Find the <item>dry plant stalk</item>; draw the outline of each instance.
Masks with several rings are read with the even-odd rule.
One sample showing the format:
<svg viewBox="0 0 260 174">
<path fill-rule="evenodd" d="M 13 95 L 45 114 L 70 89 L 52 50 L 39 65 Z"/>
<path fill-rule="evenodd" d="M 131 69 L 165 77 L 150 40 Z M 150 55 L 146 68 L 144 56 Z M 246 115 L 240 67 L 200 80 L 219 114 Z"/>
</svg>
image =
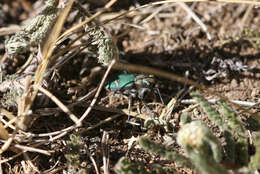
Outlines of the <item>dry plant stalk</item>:
<svg viewBox="0 0 260 174">
<path fill-rule="evenodd" d="M 33 92 L 30 95 L 30 102 L 29 102 L 24 110 L 25 115 L 27 113 L 28 113 L 38 92 L 38 88 L 36 86 L 40 86 L 44 76 L 44 74 L 49 64 L 51 56 L 54 50 L 56 42 L 55 42 L 59 35 L 62 29 L 63 25 L 70 10 L 73 4 L 74 0 L 70 0 L 68 3 L 68 4 L 63 10 L 58 17 L 56 22 L 49 35 L 43 47 L 42 53 L 42 57 L 41 62 L 37 69 L 35 77 Z"/>
<path fill-rule="evenodd" d="M 0 122 L 0 138 L 6 140 L 9 138 L 8 132 L 5 128 L 3 124 Z"/>
</svg>

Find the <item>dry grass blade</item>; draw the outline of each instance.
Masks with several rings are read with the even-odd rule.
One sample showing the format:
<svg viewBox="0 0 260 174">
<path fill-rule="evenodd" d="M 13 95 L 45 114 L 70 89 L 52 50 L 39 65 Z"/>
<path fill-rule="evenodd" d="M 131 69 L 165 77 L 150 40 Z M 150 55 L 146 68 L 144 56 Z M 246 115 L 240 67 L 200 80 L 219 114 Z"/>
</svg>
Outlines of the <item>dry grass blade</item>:
<svg viewBox="0 0 260 174">
<path fill-rule="evenodd" d="M 0 108 L 0 113 L 5 116 L 10 120 L 8 121 L 7 121 L 2 118 L 1 117 L 1 121 L 5 124 L 3 125 L 5 129 L 6 128 L 8 127 L 14 130 L 16 129 L 14 125 L 12 124 L 15 123 L 17 121 L 17 117 L 15 117 L 11 112 L 4 110 L 6 109 Z M 0 134 L 3 134 L 4 131 L 1 129 L 0 128 L 1 132 L 0 130 L 1 133 Z M 8 132 L 7 133 L 8 135 Z"/>
<path fill-rule="evenodd" d="M 64 10 L 62 11 L 57 20 L 52 30 L 51 31 L 47 40 L 43 47 L 42 54 L 42 61 L 36 73 L 36 77 L 35 82 L 36 85 L 40 84 L 41 81 L 43 77 L 43 73 L 45 72 L 46 68 L 48 65 L 49 59 L 51 56 L 54 50 L 56 42 L 56 40 L 59 36 L 66 19 L 67 16 L 73 4 L 74 0 L 70 0 L 68 4 Z"/>
<path fill-rule="evenodd" d="M 9 120 L 11 120 L 15 118 L 17 118 L 13 115 L 14 114 L 10 112 L 3 108 L 0 108 L 0 112 L 1 114 L 6 116 Z"/>
<path fill-rule="evenodd" d="M 100 174 L 99 169 L 98 171 L 98 166 L 93 156 L 88 149 L 89 148 L 86 148 L 86 152 L 94 166 L 96 174 Z"/>
<path fill-rule="evenodd" d="M 6 140 L 9 138 L 8 132 L 5 127 L 2 123 L 1 121 L 0 123 L 0 138 Z M 10 120 L 14 119 L 15 118 L 13 114 L 10 112 L 2 108 L 0 108 L 0 114 L 4 115 Z"/>
<path fill-rule="evenodd" d="M 2 36 L 12 34 L 20 30 L 21 28 L 18 26 L 11 26 L 9 27 L 4 27 L 0 28 L 0 36 Z"/>
<path fill-rule="evenodd" d="M 29 87 L 31 84 L 31 76 L 27 76 L 26 78 L 25 89 L 24 94 L 20 97 L 19 97 L 17 101 L 18 105 L 18 110 L 16 122 L 17 127 L 23 130 L 26 130 L 32 121 L 32 117 L 30 117 L 30 113 L 29 110 L 26 110 L 28 103 L 32 102 L 31 101 L 31 91 Z"/>
<path fill-rule="evenodd" d="M 59 35 L 61 31 L 67 16 L 74 2 L 74 0 L 70 0 L 65 8 L 60 14 L 55 24 L 50 33 L 48 38 L 43 47 L 42 56 L 42 60 L 36 72 L 35 80 L 34 84 L 36 85 L 34 86 L 40 85 L 44 76 L 44 74 L 48 65 L 50 60 L 49 60 L 53 52 L 56 42 L 55 42 Z M 31 97 L 31 102 L 29 103 L 28 104 L 25 110 L 25 113 L 29 113 L 28 112 L 37 94 L 38 90 L 36 87 L 36 90 L 35 88 Z"/>
<path fill-rule="evenodd" d="M 7 150 L 10 146 L 13 140 L 13 137 L 10 138 L 6 141 L 5 142 L 2 146 L 0 150 L 0 154 L 1 154 Z"/>
<path fill-rule="evenodd" d="M 21 152 L 17 153 L 17 154 L 12 156 L 8 158 L 2 159 L 0 160 L 0 164 L 7 163 L 7 162 L 12 160 L 18 157 L 24 153 L 22 152 Z"/>
<path fill-rule="evenodd" d="M 184 3 L 180 3 L 182 2 L 178 3 L 194 20 L 195 21 L 200 25 L 204 32 L 205 32 L 208 39 L 209 40 L 213 39 L 212 38 L 206 26 L 194 12 Z"/>
<path fill-rule="evenodd" d="M 254 7 L 254 5 L 252 4 L 250 5 L 249 5 L 246 11 L 246 12 L 243 17 L 240 23 L 240 30 L 243 31 L 244 27 L 249 16 L 251 12 Z"/>
<path fill-rule="evenodd" d="M 48 151 L 40 149 L 39 149 L 32 147 L 22 145 L 16 144 L 13 145 L 13 146 L 18 149 L 20 149 L 24 151 L 35 152 L 47 155 L 51 155 Z M 7 141 L 2 141 L 5 142 Z"/>
</svg>

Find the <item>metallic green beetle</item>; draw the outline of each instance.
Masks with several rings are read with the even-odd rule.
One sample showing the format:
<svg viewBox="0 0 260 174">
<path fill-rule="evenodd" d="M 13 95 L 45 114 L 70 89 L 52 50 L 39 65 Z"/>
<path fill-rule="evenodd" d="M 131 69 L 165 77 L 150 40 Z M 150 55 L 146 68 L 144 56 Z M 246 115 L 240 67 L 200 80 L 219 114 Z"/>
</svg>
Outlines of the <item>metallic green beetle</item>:
<svg viewBox="0 0 260 174">
<path fill-rule="evenodd" d="M 154 83 L 154 78 L 150 76 L 146 76 L 142 75 L 135 76 L 134 74 L 119 74 L 116 79 L 108 83 L 105 87 L 106 89 L 118 92 L 120 92 L 131 97 L 136 98 L 143 99 L 146 93 L 152 92 L 151 91 L 151 89 Z"/>
</svg>

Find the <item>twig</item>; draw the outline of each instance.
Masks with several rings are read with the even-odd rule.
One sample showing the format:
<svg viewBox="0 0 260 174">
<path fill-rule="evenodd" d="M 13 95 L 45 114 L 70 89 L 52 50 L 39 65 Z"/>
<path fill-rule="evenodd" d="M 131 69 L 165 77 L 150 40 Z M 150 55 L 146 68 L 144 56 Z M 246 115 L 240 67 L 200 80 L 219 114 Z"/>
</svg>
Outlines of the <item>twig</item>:
<svg viewBox="0 0 260 174">
<path fill-rule="evenodd" d="M 257 104 L 257 103 L 245 101 L 235 100 L 230 100 L 230 102 L 235 103 L 242 106 L 249 107 L 256 106 Z M 179 101 L 184 104 L 197 104 L 197 102 L 193 99 L 187 99 Z M 209 99 L 208 102 L 211 103 L 215 104 L 218 100 L 219 102 L 219 99 Z"/>
<path fill-rule="evenodd" d="M 14 74 L 19 74 L 25 70 L 31 63 L 33 59 L 33 54 L 30 54 L 29 58 L 28 58 L 21 68 L 19 68 L 19 70 Z"/>
<path fill-rule="evenodd" d="M 90 152 L 86 146 L 85 148 L 86 152 L 94 166 L 96 173 L 96 174 L 100 174 L 99 170 L 98 169 L 97 162 L 96 164 L 95 160 Z"/>
<path fill-rule="evenodd" d="M 70 118 L 75 124 L 79 123 L 79 119 L 64 105 L 61 101 L 47 90 L 40 86 L 37 86 L 37 87 L 39 90 L 40 91 L 50 98 L 51 100 L 59 106 L 62 111 L 68 114 Z"/>
<path fill-rule="evenodd" d="M 130 109 L 125 109 L 111 108 L 100 106 L 94 106 L 93 109 L 103 111 L 116 113 L 123 114 L 138 118 L 145 120 L 149 118 L 150 117 L 145 114 L 140 114 L 136 112 L 130 111 L 128 110 Z"/>
<path fill-rule="evenodd" d="M 240 20 L 240 25 L 239 28 L 240 26 L 240 30 L 242 33 L 245 24 L 251 12 L 254 7 L 254 5 L 252 4 L 250 5 L 249 5 L 246 11 L 246 12 L 243 17 L 241 21 Z"/>
<path fill-rule="evenodd" d="M 103 133 L 102 140 L 102 145 L 101 143 L 102 147 L 103 160 L 103 164 L 104 174 L 110 174 L 109 170 L 108 166 L 109 168 L 109 149 L 108 144 L 109 136 L 108 132 L 104 131 Z"/>
<path fill-rule="evenodd" d="M 42 172 L 42 174 L 46 174 L 57 173 L 59 169 L 60 170 L 66 168 L 63 166 L 64 167 L 60 166 L 62 167 L 57 167 L 57 165 L 61 163 L 60 160 L 57 160 L 53 166 L 51 168 L 46 170 Z"/>
<path fill-rule="evenodd" d="M 194 21 L 198 23 L 201 27 L 204 32 L 205 32 L 208 39 L 209 40 L 213 39 L 212 38 L 209 32 L 208 31 L 207 27 L 206 26 L 199 18 L 186 4 L 182 2 L 177 3 L 194 19 Z"/>
<path fill-rule="evenodd" d="M 32 147 L 25 146 L 23 145 L 15 144 L 11 146 L 13 146 L 13 147 L 23 150 L 25 153 L 27 151 L 32 152 L 36 152 L 46 155 L 50 156 L 51 155 L 48 151 L 40 149 L 39 149 Z M 0 142 L 5 143 L 8 141 L 0 140 Z"/>
<path fill-rule="evenodd" d="M 103 86 L 107 77 L 113 66 L 116 62 L 117 61 L 113 60 L 112 61 L 107 70 L 102 80 L 96 93 L 93 100 L 92 101 L 90 105 L 83 115 L 82 115 L 77 124 L 81 124 L 81 123 L 86 117 L 90 112 L 95 104 L 100 93 L 103 88 Z"/>
<path fill-rule="evenodd" d="M 21 30 L 21 27 L 17 25 L 13 26 L 7 27 L 1 27 L 0 30 L 0 36 L 8 35 L 11 34 L 15 33 L 20 30 Z"/>
<path fill-rule="evenodd" d="M 3 174 L 2 164 L 0 164 L 0 174 Z M 0 159 L 2 159 L 2 155 L 0 155 Z"/>
<path fill-rule="evenodd" d="M 12 160 L 19 156 L 23 154 L 23 152 L 21 152 L 17 153 L 17 154 L 12 156 L 8 158 L 6 158 L 2 160 L 0 160 L 0 164 L 2 164 Z"/>
<path fill-rule="evenodd" d="M 40 173 L 39 169 L 33 164 L 30 158 L 26 152 L 24 152 L 23 155 L 26 161 L 27 163 L 28 161 L 28 163 L 32 169 L 36 171 L 38 173 Z"/>
<path fill-rule="evenodd" d="M 102 125 L 103 124 L 104 124 L 117 118 L 120 116 L 122 116 L 122 114 L 116 114 L 116 115 L 109 117 L 106 119 L 101 121 L 97 124 L 93 126 L 86 128 L 81 128 L 79 131 L 80 135 L 81 134 L 87 133 L 86 132 L 94 129 Z"/>
<path fill-rule="evenodd" d="M 97 91 L 97 88 L 96 88 L 92 90 L 87 94 L 81 97 L 80 96 L 78 100 L 73 103 L 72 103 L 68 105 L 65 106 L 70 109 L 77 105 L 78 105 L 84 102 L 94 96 L 96 91 Z M 38 109 L 33 113 L 38 114 L 42 116 L 47 116 L 52 115 L 56 113 L 61 111 L 62 110 L 59 107 L 55 108 L 46 108 Z"/>
<path fill-rule="evenodd" d="M 164 9 L 169 8 L 177 5 L 174 3 L 172 4 L 166 3 L 154 11 L 154 9 L 152 14 L 151 14 L 143 20 L 142 21 L 140 24 L 142 24 L 146 23 L 156 16 L 158 13 Z"/>
</svg>

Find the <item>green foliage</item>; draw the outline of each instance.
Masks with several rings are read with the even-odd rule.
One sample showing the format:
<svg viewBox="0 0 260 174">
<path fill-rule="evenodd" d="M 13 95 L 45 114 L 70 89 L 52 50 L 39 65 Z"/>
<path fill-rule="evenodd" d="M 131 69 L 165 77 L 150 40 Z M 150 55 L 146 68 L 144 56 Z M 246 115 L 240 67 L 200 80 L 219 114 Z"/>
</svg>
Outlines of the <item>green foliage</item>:
<svg viewBox="0 0 260 174">
<path fill-rule="evenodd" d="M 254 143 L 256 151 L 254 155 L 254 156 L 251 157 L 250 162 L 248 167 L 249 173 L 253 173 L 258 169 L 260 169 L 260 132 L 257 132 L 254 138 Z"/>
<path fill-rule="evenodd" d="M 147 173 L 156 174 L 164 174 L 169 173 L 173 174 L 177 173 L 175 170 L 169 167 L 164 167 L 160 165 L 156 164 L 152 165 L 150 170 L 149 171 L 145 169 L 142 165 L 135 163 L 132 162 L 128 159 L 124 157 L 122 157 L 117 163 L 114 169 L 117 174 L 149 174 Z"/>
<path fill-rule="evenodd" d="M 8 40 L 5 41 L 5 46 L 7 50 L 8 55 L 12 57 L 12 56 L 23 53 L 28 52 L 31 46 L 36 46 L 39 44 L 41 44 L 47 34 L 54 23 L 57 17 L 58 13 L 58 7 L 57 9 L 58 1 L 56 0 L 49 0 L 46 2 L 46 6 L 44 10 L 38 15 L 28 24 L 24 26 L 24 27 Z"/>
<path fill-rule="evenodd" d="M 191 121 L 191 119 L 187 113 L 182 114 L 181 121 L 182 128 L 178 131 L 177 140 L 178 144 L 183 147 L 184 151 L 188 157 L 188 158 L 174 151 L 175 150 L 162 144 L 157 144 L 149 139 L 142 137 L 139 140 L 140 146 L 147 151 L 157 154 L 167 159 L 175 162 L 187 168 L 195 169 L 204 174 L 228 174 L 229 172 L 227 168 L 237 170 L 242 174 L 254 174 L 260 167 L 260 132 L 257 132 L 254 137 L 255 153 L 249 160 L 248 153 L 249 155 L 246 130 L 239 117 L 238 118 L 232 108 L 226 103 L 228 102 L 222 100 L 217 103 L 220 113 L 213 107 L 197 92 L 191 94 L 200 105 L 207 115 L 210 120 L 218 126 L 225 140 L 226 145 L 222 146 L 219 140 L 202 121 Z"/>
<path fill-rule="evenodd" d="M 251 117 L 250 117 L 248 118 L 247 118 L 246 122 L 246 126 L 244 127 L 248 130 L 253 131 L 260 131 L 260 123 L 255 119 Z"/>
<path fill-rule="evenodd" d="M 255 49 L 260 50 L 260 34 L 259 29 L 255 30 L 250 28 L 245 28 L 243 32 L 242 38 L 243 38 L 247 40 L 252 44 Z"/>
<path fill-rule="evenodd" d="M 220 108 L 220 113 L 225 117 L 227 124 L 232 132 L 233 136 L 237 139 L 235 146 L 235 151 L 237 155 L 236 155 L 238 160 L 237 160 L 240 164 L 241 166 L 246 165 L 247 165 L 248 161 L 248 146 L 247 139 L 245 131 L 245 129 L 242 124 L 240 119 L 235 114 L 232 108 L 228 105 L 226 101 L 221 100 L 217 102 L 217 103 Z M 230 145 L 228 144 L 229 146 L 226 148 L 230 148 Z"/>
<path fill-rule="evenodd" d="M 4 78 L 4 82 L 1 83 L 1 86 L 0 91 L 4 93 L 3 94 L 2 98 L 0 98 L 0 104 L 6 108 L 13 107 L 17 107 L 17 102 L 20 96 L 21 98 L 22 94 L 23 96 L 24 90 L 21 84 L 22 84 L 19 78 L 16 77 L 18 76 L 16 75 L 6 75 Z M 18 79 L 16 80 L 15 80 L 16 78 Z"/>
<path fill-rule="evenodd" d="M 230 164 L 234 164 L 236 159 L 236 143 L 234 139 L 232 134 L 228 131 L 224 131 L 224 133 L 223 134 L 227 145 L 223 148 L 226 150 L 224 150 L 226 154 L 225 159 L 226 162 Z"/>
<path fill-rule="evenodd" d="M 202 151 L 201 150 L 197 151 L 194 149 L 188 146 L 185 149 L 185 151 L 189 156 L 191 159 L 193 163 L 199 171 L 203 174 L 228 174 L 229 172 L 212 158 L 208 158 L 206 157 L 210 157 Z"/>
<path fill-rule="evenodd" d="M 122 157 L 117 163 L 114 169 L 117 174 L 136 174 L 140 173 L 144 174 L 148 174 L 148 173 L 145 168 L 140 165 L 132 163 L 130 160 L 124 157 Z"/>
<path fill-rule="evenodd" d="M 211 106 L 208 101 L 204 99 L 202 95 L 201 95 L 197 92 L 192 92 L 191 95 L 199 104 L 204 111 L 207 115 L 208 118 L 219 127 L 222 131 L 227 130 L 227 127 L 225 123 L 222 119 L 219 114 L 216 110 L 216 109 Z"/>
<path fill-rule="evenodd" d="M 201 154 L 204 154 L 204 157 L 208 158 L 212 158 L 213 157 L 216 162 L 220 162 L 222 159 L 222 149 L 219 140 L 214 136 L 210 130 L 203 122 L 199 121 L 194 121 L 192 122 L 184 125 L 178 133 L 177 140 L 178 144 L 180 144 L 186 151 L 186 148 L 191 149 L 193 149 L 198 152 L 200 151 Z"/>
<path fill-rule="evenodd" d="M 220 108 L 220 112 L 223 116 L 225 118 L 222 118 L 215 108 L 213 108 L 208 101 L 204 99 L 202 95 L 201 96 L 198 92 L 194 92 L 190 94 L 200 105 L 207 115 L 208 118 L 219 127 L 221 131 L 222 131 L 225 138 L 227 144 L 225 148 L 225 150 L 227 153 L 227 160 L 230 162 L 228 163 L 238 161 L 236 165 L 242 166 L 247 165 L 248 161 L 248 147 L 245 129 L 241 123 L 241 122 L 232 109 L 225 101 L 221 100 L 217 103 Z"/>
<path fill-rule="evenodd" d="M 184 125 L 178 133 L 177 140 L 178 144 L 180 144 L 184 149 L 184 150 L 188 155 L 192 162 L 199 171 L 203 174 L 220 174 L 218 173 L 227 174 L 227 170 L 222 167 L 219 163 L 222 159 L 222 149 L 221 145 L 219 141 L 213 134 L 210 130 L 203 122 L 199 121 L 194 121 L 192 122 Z"/>
<path fill-rule="evenodd" d="M 245 136 L 244 131 L 245 133 L 245 130 L 241 123 L 241 121 L 235 114 L 232 108 L 228 105 L 226 101 L 221 100 L 217 102 L 217 103 L 220 108 L 219 110 L 226 119 L 228 125 L 234 133 L 236 133 L 242 136 Z"/>
<path fill-rule="evenodd" d="M 104 65 L 108 65 L 113 59 L 118 59 L 119 57 L 119 53 L 116 45 L 111 35 L 107 32 L 105 30 L 103 27 L 99 26 L 94 27 L 94 29 L 89 29 L 89 27 L 90 26 L 86 25 L 85 30 L 89 32 L 89 36 L 92 38 L 94 42 L 91 44 L 96 47 L 98 56 L 98 62 Z"/>
<path fill-rule="evenodd" d="M 190 116 L 186 111 L 184 114 L 183 112 L 180 118 L 180 122 L 182 126 L 183 125 L 191 122 L 192 120 Z"/>
<path fill-rule="evenodd" d="M 167 146 L 161 144 L 157 144 L 147 138 L 142 137 L 139 139 L 139 143 L 142 148 L 150 152 L 152 152 L 158 154 L 163 157 L 167 159 L 175 162 L 185 167 L 189 168 L 193 168 L 193 166 L 190 161 L 190 160 L 185 157 L 177 152 L 175 152 L 172 148 L 166 147 Z"/>
<path fill-rule="evenodd" d="M 0 100 L 1 105 L 2 105 L 7 108 L 15 106 L 16 108 L 17 106 L 17 101 L 19 97 L 21 97 L 24 92 L 23 89 L 19 88 L 13 88 L 15 89 L 11 89 L 7 91 L 7 92 L 3 94 L 3 96 Z"/>
<path fill-rule="evenodd" d="M 67 161 L 68 167 L 67 165 L 67 169 L 68 173 L 73 174 L 82 174 L 86 173 L 86 170 L 82 168 L 81 167 L 81 155 L 80 150 L 81 152 L 84 148 L 84 143 L 81 139 L 79 135 L 73 134 L 70 135 L 70 140 L 65 142 L 67 143 L 66 149 L 66 152 L 65 157 Z"/>
</svg>

